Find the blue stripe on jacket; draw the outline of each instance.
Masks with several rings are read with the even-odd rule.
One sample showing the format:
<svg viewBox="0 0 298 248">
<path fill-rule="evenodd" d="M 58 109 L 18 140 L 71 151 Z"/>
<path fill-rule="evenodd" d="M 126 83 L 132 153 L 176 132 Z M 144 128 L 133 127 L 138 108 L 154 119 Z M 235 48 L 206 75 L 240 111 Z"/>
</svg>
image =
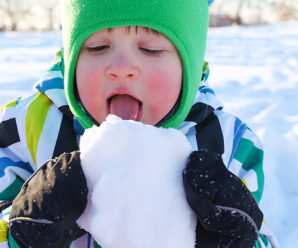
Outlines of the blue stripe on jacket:
<svg viewBox="0 0 298 248">
<path fill-rule="evenodd" d="M 9 158 L 5 157 L 1 157 L 3 158 L 0 158 L 0 162 L 1 168 L 0 173 L 0 177 L 2 177 L 6 174 L 4 172 L 7 167 L 15 167 L 23 169 L 32 173 L 34 172 L 30 165 L 30 163 L 21 161 L 15 162 Z"/>
</svg>

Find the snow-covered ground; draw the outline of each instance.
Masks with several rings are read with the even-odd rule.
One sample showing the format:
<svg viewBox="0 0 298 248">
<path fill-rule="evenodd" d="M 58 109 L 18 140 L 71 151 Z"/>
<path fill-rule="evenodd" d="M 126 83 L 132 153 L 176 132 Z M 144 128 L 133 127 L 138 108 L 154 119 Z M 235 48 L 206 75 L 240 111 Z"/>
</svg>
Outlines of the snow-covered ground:
<svg viewBox="0 0 298 248">
<path fill-rule="evenodd" d="M 261 205 L 267 221 L 279 240 L 282 248 L 296 248 L 298 243 L 298 215 L 297 211 L 298 199 L 298 183 L 297 179 L 298 171 L 298 22 L 281 24 L 267 26 L 239 27 L 216 29 L 210 30 L 208 40 L 207 59 L 210 63 L 211 71 L 209 83 L 214 87 L 218 97 L 224 102 L 226 111 L 232 112 L 246 122 L 252 129 L 256 131 L 262 140 L 265 152 L 264 166 L 265 176 L 265 188 Z"/>
<path fill-rule="evenodd" d="M 239 117 L 258 133 L 262 140 L 265 151 L 264 167 L 266 180 L 264 193 L 261 205 L 267 221 L 276 235 L 282 248 L 297 248 L 298 230 L 298 215 L 297 211 L 298 199 L 298 184 L 297 180 L 298 170 L 298 22 L 264 26 L 242 27 L 233 27 L 214 29 L 209 29 L 207 52 L 206 58 L 209 62 L 211 70 L 209 83 L 215 90 L 219 99 L 223 101 L 226 111 L 232 112 Z M 30 93 L 34 83 L 53 62 L 55 52 L 61 47 L 61 33 L 0 33 L 0 106 L 18 96 Z"/>
</svg>

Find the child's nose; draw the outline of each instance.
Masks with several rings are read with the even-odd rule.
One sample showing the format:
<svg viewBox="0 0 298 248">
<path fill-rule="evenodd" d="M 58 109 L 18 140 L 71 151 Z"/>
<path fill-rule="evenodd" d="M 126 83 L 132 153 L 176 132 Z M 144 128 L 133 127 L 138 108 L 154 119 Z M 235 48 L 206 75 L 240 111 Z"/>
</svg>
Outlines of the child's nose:
<svg viewBox="0 0 298 248">
<path fill-rule="evenodd" d="M 108 67 L 106 71 L 106 74 L 108 78 L 113 79 L 119 78 L 124 79 L 133 79 L 137 78 L 139 74 L 139 70 L 138 68 L 132 60 L 124 56 L 120 56 L 116 58 L 115 58 Z"/>
</svg>

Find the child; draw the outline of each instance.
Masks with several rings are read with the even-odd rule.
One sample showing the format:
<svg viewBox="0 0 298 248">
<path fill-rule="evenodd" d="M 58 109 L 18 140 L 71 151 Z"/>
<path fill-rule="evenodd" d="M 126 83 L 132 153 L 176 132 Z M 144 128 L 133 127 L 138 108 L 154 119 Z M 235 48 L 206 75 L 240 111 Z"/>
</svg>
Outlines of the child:
<svg viewBox="0 0 298 248">
<path fill-rule="evenodd" d="M 208 24 L 208 0 L 145 0 L 141 1 L 121 0 L 74 0 L 64 2 L 63 38 L 64 51 L 58 54 L 58 61 L 36 85 L 37 93 L 25 98 L 19 98 L 1 108 L 0 123 L 0 194 L 2 214 L 0 225 L 0 247 L 99 247 L 92 237 L 77 225 L 77 221 L 84 211 L 87 204 L 88 187 L 81 164 L 78 142 L 85 129 L 101 124 L 110 113 L 124 118 L 159 127 L 174 127 L 183 132 L 195 150 L 190 156 L 183 177 L 186 197 L 198 220 L 196 232 L 196 247 L 279 247 L 263 220 L 263 216 L 257 204 L 261 198 L 264 181 L 262 167 L 263 152 L 256 136 L 246 125 L 236 118 L 222 111 L 222 106 L 216 99 L 212 90 L 207 86 L 208 68 L 203 62 Z"/>
</svg>

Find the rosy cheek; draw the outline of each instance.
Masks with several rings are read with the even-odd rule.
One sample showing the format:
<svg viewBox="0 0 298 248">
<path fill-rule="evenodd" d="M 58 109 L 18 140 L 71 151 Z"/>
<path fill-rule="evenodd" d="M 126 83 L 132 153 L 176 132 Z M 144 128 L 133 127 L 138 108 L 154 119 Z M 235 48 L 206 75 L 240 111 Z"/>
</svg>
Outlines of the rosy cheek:
<svg viewBox="0 0 298 248">
<path fill-rule="evenodd" d="M 91 88 L 92 88 L 94 83 L 92 82 L 92 78 L 90 74 L 86 73 L 80 75 L 80 79 L 79 77 L 77 82 L 78 86 L 78 89 L 81 100 L 84 102 L 88 100 L 88 95 L 91 96 L 88 94 L 92 94 L 92 92 Z"/>
<path fill-rule="evenodd" d="M 171 74 L 162 70 L 157 69 L 152 71 L 148 75 L 148 86 L 147 90 L 148 94 L 147 97 L 147 101 L 148 105 L 147 105 L 149 113 L 151 119 L 154 120 L 154 124 L 161 120 L 173 107 L 179 95 L 180 91 L 181 84 L 179 75 L 174 74 L 176 73 Z"/>
<path fill-rule="evenodd" d="M 94 108 L 96 108 L 95 104 L 96 106 L 97 101 L 94 100 L 97 99 L 98 89 L 97 77 L 96 73 L 93 72 L 95 71 L 87 70 L 80 74 L 77 82 L 78 84 L 78 89 L 81 100 L 83 104 L 88 110 L 88 111 L 92 112 Z"/>
<path fill-rule="evenodd" d="M 174 104 L 175 103 L 180 92 L 180 85 L 181 85 L 179 77 L 175 75 L 170 73 L 163 70 L 156 69 L 156 70 L 150 72 L 149 79 L 150 84 L 149 82 L 148 90 L 152 93 L 152 97 L 154 97 L 155 101 L 159 101 L 163 103 L 164 104 L 171 105 L 174 100 Z"/>
</svg>

